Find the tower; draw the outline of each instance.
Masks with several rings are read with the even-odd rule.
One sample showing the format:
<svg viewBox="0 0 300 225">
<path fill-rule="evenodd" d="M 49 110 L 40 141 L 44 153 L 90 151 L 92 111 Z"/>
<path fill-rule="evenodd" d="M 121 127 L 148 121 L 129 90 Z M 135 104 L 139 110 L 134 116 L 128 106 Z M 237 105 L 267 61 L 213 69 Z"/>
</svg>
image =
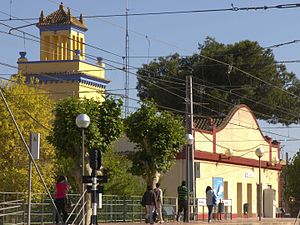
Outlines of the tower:
<svg viewBox="0 0 300 225">
<path fill-rule="evenodd" d="M 40 61 L 30 61 L 25 57 L 27 52 L 20 52 L 20 57 L 18 60 L 18 69 L 20 73 L 26 76 L 26 82 L 34 83 L 40 88 L 49 91 L 51 98 L 56 100 L 64 98 L 68 96 L 72 96 L 80 98 L 94 98 L 101 100 L 105 88 L 109 81 L 105 79 L 105 66 L 100 57 L 97 58 L 97 66 L 85 61 L 85 39 L 84 32 L 88 30 L 84 23 L 82 15 L 77 19 L 71 15 L 70 9 L 65 9 L 62 2 L 58 10 L 45 17 L 42 10 L 37 25 L 40 31 Z"/>
</svg>

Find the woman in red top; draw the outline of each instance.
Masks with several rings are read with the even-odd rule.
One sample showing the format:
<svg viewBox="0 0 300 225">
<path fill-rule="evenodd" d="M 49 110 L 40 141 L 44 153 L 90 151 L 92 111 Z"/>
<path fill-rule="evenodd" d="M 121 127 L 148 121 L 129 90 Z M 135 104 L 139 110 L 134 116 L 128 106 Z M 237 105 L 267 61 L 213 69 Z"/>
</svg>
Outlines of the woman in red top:
<svg viewBox="0 0 300 225">
<path fill-rule="evenodd" d="M 65 224 L 65 220 L 66 222 L 68 216 L 65 208 L 65 204 L 67 200 L 67 195 L 69 188 L 69 186 L 67 182 L 67 177 L 65 176 L 59 176 L 57 180 L 57 181 L 55 189 L 56 190 L 55 195 L 55 204 L 57 208 L 59 215 L 63 214 L 63 221 Z M 59 222 L 59 217 L 57 213 L 56 214 L 56 224 L 60 223 Z"/>
</svg>

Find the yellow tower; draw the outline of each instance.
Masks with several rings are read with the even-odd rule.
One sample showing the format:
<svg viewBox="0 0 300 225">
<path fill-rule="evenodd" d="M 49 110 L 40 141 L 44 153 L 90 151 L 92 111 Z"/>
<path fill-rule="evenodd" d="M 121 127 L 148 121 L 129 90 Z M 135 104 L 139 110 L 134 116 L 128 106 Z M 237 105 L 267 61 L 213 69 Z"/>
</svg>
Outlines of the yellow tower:
<svg viewBox="0 0 300 225">
<path fill-rule="evenodd" d="M 101 100 L 105 88 L 109 81 L 105 79 L 105 66 L 100 57 L 97 60 L 97 65 L 85 62 L 85 41 L 84 32 L 88 30 L 83 21 L 82 15 L 77 19 L 71 15 L 70 9 L 66 10 L 62 3 L 58 10 L 45 17 L 42 10 L 37 26 L 40 30 L 40 61 L 28 61 L 26 57 L 26 52 L 20 52 L 20 57 L 18 60 L 18 66 L 19 72 L 26 76 L 26 82 L 34 82 L 42 89 L 48 91 L 52 98 L 58 100 L 70 96 L 74 96 L 80 98 L 94 98 Z"/>
</svg>

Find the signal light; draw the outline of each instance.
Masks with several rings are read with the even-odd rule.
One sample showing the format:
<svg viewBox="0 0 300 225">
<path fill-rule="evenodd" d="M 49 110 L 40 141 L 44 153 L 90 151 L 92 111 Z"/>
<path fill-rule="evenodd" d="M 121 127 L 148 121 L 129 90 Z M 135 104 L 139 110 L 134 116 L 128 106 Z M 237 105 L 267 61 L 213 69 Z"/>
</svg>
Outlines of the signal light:
<svg viewBox="0 0 300 225">
<path fill-rule="evenodd" d="M 94 170 L 99 170 L 101 166 L 102 162 L 101 161 L 101 151 L 97 149 L 94 149 L 90 151 L 90 167 Z"/>
</svg>

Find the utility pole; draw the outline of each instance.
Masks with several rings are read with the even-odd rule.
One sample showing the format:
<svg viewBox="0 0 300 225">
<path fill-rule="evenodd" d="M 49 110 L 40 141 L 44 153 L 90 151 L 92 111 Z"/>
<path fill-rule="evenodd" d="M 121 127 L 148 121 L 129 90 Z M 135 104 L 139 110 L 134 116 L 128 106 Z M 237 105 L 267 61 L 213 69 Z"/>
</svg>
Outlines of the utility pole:
<svg viewBox="0 0 300 225">
<path fill-rule="evenodd" d="M 190 179 L 191 177 L 191 187 L 193 206 L 193 220 L 195 220 L 195 182 L 194 165 L 194 140 L 190 146 L 191 158 L 191 166 L 190 170 L 191 174 Z M 190 106 L 190 134 L 194 135 L 193 134 L 193 88 L 192 77 L 190 74 L 189 78 L 190 82 L 190 90 L 189 88 L 190 96 L 190 102 L 189 100 Z"/>
<path fill-rule="evenodd" d="M 189 131 L 189 97 L 188 99 L 189 93 L 189 78 L 190 77 L 186 76 L 186 96 L 185 100 L 186 106 L 186 132 L 188 135 Z M 189 145 L 186 145 L 186 178 L 187 188 L 189 192 L 190 190 L 190 183 L 189 162 Z M 187 222 L 189 222 L 190 218 L 190 196 L 188 192 L 188 196 L 187 200 L 188 204 L 187 217 Z"/>
<path fill-rule="evenodd" d="M 195 214 L 195 188 L 194 167 L 194 146 L 193 141 L 192 143 L 187 145 L 186 148 L 186 169 L 187 187 L 189 191 L 188 200 L 188 221 L 186 222 L 189 222 L 190 218 L 190 202 L 192 199 L 193 203 L 192 205 L 193 207 L 193 214 Z M 192 76 L 187 76 L 186 79 L 186 130 L 187 134 L 189 134 L 193 135 L 193 105 Z M 194 220 L 194 215 L 193 218 Z"/>
<path fill-rule="evenodd" d="M 125 11 L 126 19 L 126 23 L 125 40 L 125 86 L 124 84 L 125 92 L 125 110 L 124 114 L 126 119 L 129 113 L 129 41 L 128 24 L 128 0 L 126 0 L 126 13 Z"/>
</svg>

